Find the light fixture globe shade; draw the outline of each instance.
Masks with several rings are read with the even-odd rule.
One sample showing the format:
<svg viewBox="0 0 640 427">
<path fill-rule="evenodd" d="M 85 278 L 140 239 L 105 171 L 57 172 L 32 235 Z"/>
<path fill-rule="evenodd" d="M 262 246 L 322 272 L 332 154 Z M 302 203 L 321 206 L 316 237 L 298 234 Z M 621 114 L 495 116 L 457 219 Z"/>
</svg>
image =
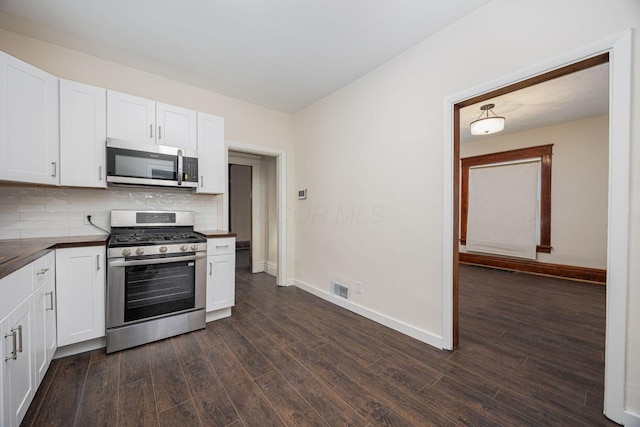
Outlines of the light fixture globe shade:
<svg viewBox="0 0 640 427">
<path fill-rule="evenodd" d="M 502 131 L 504 128 L 505 122 L 505 118 L 497 116 L 495 117 L 487 117 L 473 121 L 470 125 L 471 134 L 476 135 L 484 135 L 496 133 Z"/>
</svg>

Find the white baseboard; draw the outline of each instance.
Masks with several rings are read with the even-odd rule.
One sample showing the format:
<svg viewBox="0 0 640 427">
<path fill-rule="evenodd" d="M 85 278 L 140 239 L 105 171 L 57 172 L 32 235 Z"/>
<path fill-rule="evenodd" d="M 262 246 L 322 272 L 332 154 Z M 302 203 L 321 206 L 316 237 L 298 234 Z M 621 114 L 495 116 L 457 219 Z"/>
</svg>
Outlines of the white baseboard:
<svg viewBox="0 0 640 427">
<path fill-rule="evenodd" d="M 418 329 L 412 326 L 377 312 L 338 297 L 302 282 L 294 279 L 292 284 L 297 287 L 321 298 L 332 303 L 383 325 L 437 348 L 442 349 L 442 338 L 426 331 Z"/>
<path fill-rule="evenodd" d="M 87 351 L 91 351 L 106 347 L 106 337 L 103 337 L 61 347 L 58 347 L 54 354 L 53 359 L 55 359 L 82 353 Z"/>
<path fill-rule="evenodd" d="M 264 271 L 266 271 L 266 273 L 270 275 L 275 276 L 277 275 L 277 265 L 272 263 L 266 262 L 264 263 L 265 267 Z"/>
<path fill-rule="evenodd" d="M 222 309 L 209 312 L 206 313 L 206 322 L 209 322 L 232 316 L 231 315 L 231 308 L 224 308 L 226 309 Z"/>
<path fill-rule="evenodd" d="M 623 425 L 626 427 L 640 427 L 640 414 L 634 413 L 629 411 L 625 411 L 623 415 Z"/>
</svg>

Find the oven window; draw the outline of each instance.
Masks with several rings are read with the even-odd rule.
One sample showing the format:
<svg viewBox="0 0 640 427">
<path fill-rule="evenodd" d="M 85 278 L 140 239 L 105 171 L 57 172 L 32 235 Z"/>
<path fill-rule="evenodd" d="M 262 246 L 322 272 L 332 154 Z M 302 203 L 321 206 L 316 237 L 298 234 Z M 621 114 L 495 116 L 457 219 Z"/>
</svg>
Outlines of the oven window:
<svg viewBox="0 0 640 427">
<path fill-rule="evenodd" d="M 163 264 L 156 264 L 125 267 L 125 310 L 124 317 L 125 323 L 195 308 L 195 261 L 182 261 Z"/>
</svg>

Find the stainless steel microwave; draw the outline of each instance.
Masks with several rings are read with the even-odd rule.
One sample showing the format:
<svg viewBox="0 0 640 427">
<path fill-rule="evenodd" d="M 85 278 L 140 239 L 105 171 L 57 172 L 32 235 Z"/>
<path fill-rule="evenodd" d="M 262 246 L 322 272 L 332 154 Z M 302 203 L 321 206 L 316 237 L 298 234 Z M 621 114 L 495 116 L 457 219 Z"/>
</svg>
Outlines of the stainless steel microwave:
<svg viewBox="0 0 640 427">
<path fill-rule="evenodd" d="M 185 188 L 195 188 L 198 184 L 198 163 L 197 154 L 193 151 L 174 147 L 139 143 L 108 138 L 106 143 L 107 173 L 107 183 L 116 184 L 163 186 Z"/>
</svg>

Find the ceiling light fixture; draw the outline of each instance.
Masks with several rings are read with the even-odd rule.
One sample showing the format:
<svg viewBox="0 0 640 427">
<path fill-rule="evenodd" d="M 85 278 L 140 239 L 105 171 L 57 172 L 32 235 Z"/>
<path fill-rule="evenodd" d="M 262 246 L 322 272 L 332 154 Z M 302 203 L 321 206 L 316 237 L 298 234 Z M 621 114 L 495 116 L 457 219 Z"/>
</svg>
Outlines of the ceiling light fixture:
<svg viewBox="0 0 640 427">
<path fill-rule="evenodd" d="M 506 118 L 498 116 L 491 110 L 496 106 L 493 104 L 486 104 L 481 107 L 482 112 L 478 118 L 470 124 L 470 130 L 473 135 L 484 135 L 496 133 L 502 131 L 504 128 Z M 490 117 L 489 113 L 494 114 Z M 486 114 L 483 118 L 482 116 Z"/>
</svg>

